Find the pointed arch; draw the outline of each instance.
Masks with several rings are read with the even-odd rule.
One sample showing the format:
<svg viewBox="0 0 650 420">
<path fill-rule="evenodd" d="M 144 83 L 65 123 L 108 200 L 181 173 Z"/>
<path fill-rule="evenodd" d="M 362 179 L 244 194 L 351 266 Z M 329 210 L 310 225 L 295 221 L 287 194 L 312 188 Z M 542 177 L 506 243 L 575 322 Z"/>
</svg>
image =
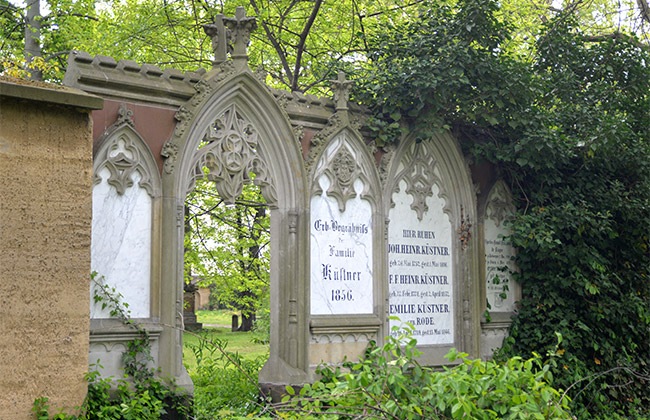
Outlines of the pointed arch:
<svg viewBox="0 0 650 420">
<path fill-rule="evenodd" d="M 517 269 L 513 258 L 516 254 L 516 249 L 508 242 L 504 238 L 512 233 L 506 221 L 515 216 L 516 208 L 513 203 L 512 194 L 508 186 L 502 179 L 498 179 L 490 188 L 480 209 L 479 227 L 481 248 L 481 277 L 483 281 L 481 293 L 484 309 L 489 311 L 490 317 L 490 322 L 482 322 L 481 341 L 481 357 L 488 359 L 492 357 L 495 350 L 501 346 L 505 337 L 507 337 L 512 318 L 516 311 L 517 302 L 521 299 L 521 287 L 514 279 L 512 275 Z"/>
<path fill-rule="evenodd" d="M 116 122 L 96 142 L 93 163 L 93 210 L 91 248 L 91 269 L 99 274 L 98 281 L 116 289 L 128 303 L 131 316 L 137 319 L 149 332 L 152 347 L 153 365 L 158 362 L 158 339 L 161 328 L 153 324 L 159 313 L 160 265 L 160 229 L 156 221 L 160 216 L 162 187 L 159 171 L 152 153 L 141 136 L 133 127 L 132 114 L 123 103 Z M 91 317 L 89 361 L 102 360 L 103 372 L 110 376 L 121 368 L 121 352 L 111 351 L 114 347 L 125 346 L 127 342 L 133 339 L 133 330 L 117 319 L 112 319 L 107 309 L 103 309 L 91 299 Z M 91 297 L 94 293 L 95 284 L 91 283 Z"/>
<path fill-rule="evenodd" d="M 370 147 L 366 145 L 358 131 L 351 126 L 346 112 L 338 112 L 330 118 L 329 125 L 316 135 L 317 139 L 309 153 L 310 183 L 310 333 L 310 363 L 313 370 L 319 363 L 340 363 L 344 355 L 350 361 L 360 357 L 370 341 L 381 342 L 384 336 L 381 327 L 384 314 L 385 289 L 382 280 L 385 276 L 383 260 L 385 221 L 382 205 L 380 179 Z"/>
<path fill-rule="evenodd" d="M 476 200 L 469 169 L 457 142 L 449 133 L 442 133 L 420 141 L 410 135 L 388 150 L 382 163 L 381 171 L 384 175 L 384 204 L 389 221 L 388 236 L 389 247 L 388 260 L 398 264 L 402 245 L 430 246 L 432 253 L 438 257 L 424 258 L 420 264 L 431 264 L 430 268 L 423 270 L 412 269 L 413 273 L 397 265 L 389 270 L 390 315 L 402 315 L 402 321 L 410 320 L 408 312 L 401 314 L 399 304 L 423 303 L 439 305 L 432 308 L 441 313 L 433 320 L 437 325 L 433 335 L 425 335 L 424 330 L 419 340 L 423 364 L 444 364 L 443 357 L 453 346 L 474 355 L 478 355 L 480 291 L 480 283 L 478 279 L 478 245 L 471 238 L 473 230 L 471 226 L 476 220 Z M 406 274 L 434 276 L 430 295 L 439 297 L 422 299 L 416 302 L 403 297 L 397 285 L 390 282 L 390 278 L 400 270 Z"/>
<path fill-rule="evenodd" d="M 163 257 L 162 322 L 179 328 L 182 324 L 183 221 L 185 196 L 197 178 L 203 175 L 206 167 L 208 179 L 212 179 L 226 199 L 235 199 L 243 183 L 252 181 L 248 173 L 255 173 L 254 182 L 259 185 L 271 209 L 271 307 L 279 309 L 271 311 L 270 358 L 260 374 L 260 383 L 296 383 L 305 381 L 307 373 L 307 315 L 305 275 L 306 265 L 305 253 L 297 251 L 305 246 L 303 237 L 308 228 L 305 216 L 306 194 L 303 158 L 287 114 L 276 102 L 268 88 L 258 80 L 247 67 L 236 71 L 232 62 L 225 62 L 208 73 L 195 87 L 197 94 L 178 110 L 175 118 L 178 122 L 173 135 L 161 152 L 166 158 L 163 171 Z M 191 383 L 182 365 L 182 337 L 179 330 L 165 329 L 160 340 L 168 345 L 161 346 L 162 365 L 166 372 L 178 378 L 184 377 L 185 387 L 190 389 Z M 281 243 L 285 252 L 279 252 Z"/>
</svg>

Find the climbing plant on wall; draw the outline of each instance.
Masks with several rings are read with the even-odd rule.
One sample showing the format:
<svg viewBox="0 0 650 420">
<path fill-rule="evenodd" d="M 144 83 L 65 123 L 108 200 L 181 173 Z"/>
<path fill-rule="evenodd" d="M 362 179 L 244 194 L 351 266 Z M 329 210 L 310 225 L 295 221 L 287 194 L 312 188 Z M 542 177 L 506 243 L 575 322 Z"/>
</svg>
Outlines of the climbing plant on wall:
<svg viewBox="0 0 650 420">
<path fill-rule="evenodd" d="M 555 344 L 555 331 L 564 336 L 563 359 L 554 372 L 556 386 L 570 390 L 576 415 L 620 410 L 628 414 L 636 408 L 650 405 L 650 258 L 648 238 L 650 231 L 650 55 L 648 47 L 632 34 L 595 37 L 583 30 L 576 15 L 566 10 L 544 23 L 528 51 L 508 49 L 517 23 L 502 19 L 497 2 L 489 0 L 461 1 L 455 6 L 428 4 L 419 21 L 396 26 L 373 40 L 373 64 L 364 75 L 356 95 L 375 107 L 374 131 L 380 145 L 397 140 L 402 131 L 416 131 L 423 140 L 436 130 L 452 129 L 476 161 L 489 161 L 510 184 L 519 210 L 510 225 L 514 233 L 508 239 L 519 251 L 516 262 L 522 272 L 514 275 L 524 288 L 521 308 L 502 351 L 504 355 L 530 355 L 532 351 L 542 354 Z"/>
</svg>

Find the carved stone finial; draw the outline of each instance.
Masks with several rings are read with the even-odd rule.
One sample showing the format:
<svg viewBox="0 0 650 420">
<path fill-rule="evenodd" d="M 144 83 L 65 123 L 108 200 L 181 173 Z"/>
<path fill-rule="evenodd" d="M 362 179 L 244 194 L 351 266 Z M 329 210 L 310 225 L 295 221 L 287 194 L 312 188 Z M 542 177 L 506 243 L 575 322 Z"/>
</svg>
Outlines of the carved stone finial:
<svg viewBox="0 0 650 420">
<path fill-rule="evenodd" d="M 211 39 L 213 52 L 214 54 L 213 66 L 217 66 L 226 60 L 227 53 L 231 35 L 230 31 L 225 28 L 223 20 L 224 16 L 221 14 L 217 14 L 214 19 L 214 23 L 204 24 L 203 28 L 205 32 Z"/>
<path fill-rule="evenodd" d="M 244 7 L 238 6 L 235 13 L 235 17 L 223 17 L 223 23 L 232 33 L 231 38 L 233 45 L 231 55 L 234 60 L 248 60 L 247 47 L 250 41 L 250 35 L 257 27 L 256 18 L 247 16 Z"/>
<path fill-rule="evenodd" d="M 114 126 L 118 126 L 123 124 L 127 124 L 132 127 L 134 126 L 133 111 L 128 109 L 126 103 L 121 103 L 118 112 L 118 116 Z"/>
<path fill-rule="evenodd" d="M 353 81 L 346 80 L 345 72 L 340 71 L 336 80 L 330 81 L 330 85 L 332 90 L 334 94 L 334 99 L 336 106 L 336 111 L 344 111 L 348 110 L 348 105 L 349 96 Z"/>
</svg>

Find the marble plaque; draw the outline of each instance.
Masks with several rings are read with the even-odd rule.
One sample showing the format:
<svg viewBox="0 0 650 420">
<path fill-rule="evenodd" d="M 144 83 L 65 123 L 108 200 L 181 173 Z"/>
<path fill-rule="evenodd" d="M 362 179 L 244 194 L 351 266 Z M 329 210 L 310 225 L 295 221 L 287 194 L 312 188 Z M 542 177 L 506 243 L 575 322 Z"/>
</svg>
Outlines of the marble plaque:
<svg viewBox="0 0 650 420">
<path fill-rule="evenodd" d="M 150 317 L 150 277 L 151 273 L 152 201 L 146 190 L 137 186 L 141 176 L 137 171 L 134 175 L 134 186 L 126 189 L 123 195 L 119 195 L 114 187 L 106 183 L 111 174 L 105 167 L 98 172 L 103 181 L 93 187 L 93 207 L 91 253 L 91 269 L 104 277 L 104 283 L 114 288 L 123 296 L 121 301 L 128 303 L 131 317 L 136 318 Z M 101 304 L 94 304 L 92 297 L 93 286 L 91 283 L 91 318 L 110 318 L 110 308 L 101 309 Z"/>
<path fill-rule="evenodd" d="M 372 314 L 374 309 L 373 295 L 372 244 L 372 211 L 370 202 L 359 197 L 363 186 L 360 180 L 355 181 L 356 196 L 346 202 L 345 210 L 341 213 L 337 200 L 326 195 L 329 185 L 328 176 L 320 176 L 319 181 L 323 194 L 311 198 L 311 287 L 310 291 L 311 315 L 359 314 Z"/>
<path fill-rule="evenodd" d="M 454 342 L 454 283 L 452 261 L 452 230 L 449 216 L 443 211 L 445 203 L 438 195 L 438 185 L 433 185 L 433 196 L 426 198 L 427 210 L 423 212 L 421 221 L 416 211 L 411 208 L 413 197 L 406 192 L 406 183 L 402 181 L 398 192 L 393 194 L 394 207 L 389 211 L 389 247 L 388 251 L 389 267 L 389 315 L 399 317 L 400 321 L 390 319 L 391 335 L 393 326 L 400 326 L 401 322 L 409 322 L 416 328 L 413 335 L 420 345 L 450 344 Z"/>
<path fill-rule="evenodd" d="M 485 253 L 486 275 L 486 294 L 488 302 L 491 308 L 489 312 L 511 312 L 515 311 L 514 282 L 510 273 L 516 269 L 514 262 L 512 260 L 515 255 L 515 251 L 514 247 L 502 239 L 511 233 L 501 222 L 498 226 L 493 219 L 488 218 L 485 222 Z"/>
</svg>

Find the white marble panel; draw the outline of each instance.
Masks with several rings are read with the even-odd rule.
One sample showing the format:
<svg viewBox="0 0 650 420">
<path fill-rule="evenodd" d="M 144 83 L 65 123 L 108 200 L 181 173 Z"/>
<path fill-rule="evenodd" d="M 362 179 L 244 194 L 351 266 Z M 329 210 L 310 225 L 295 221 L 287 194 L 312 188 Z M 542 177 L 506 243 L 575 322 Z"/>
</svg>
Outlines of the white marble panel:
<svg viewBox="0 0 650 420">
<path fill-rule="evenodd" d="M 409 322 L 415 327 L 414 336 L 420 345 L 450 344 L 454 342 L 454 288 L 452 248 L 452 229 L 449 217 L 444 211 L 445 201 L 438 196 L 438 185 L 433 185 L 433 196 L 426 199 L 428 210 L 423 213 L 422 221 L 418 219 L 416 211 L 410 208 L 414 198 L 405 192 L 407 184 L 401 180 L 399 192 L 394 193 L 392 197 L 395 205 L 389 212 L 389 316 L 399 317 L 400 321 L 390 319 L 390 327 L 400 326 L 401 322 Z"/>
<path fill-rule="evenodd" d="M 111 173 L 105 167 L 98 172 L 103 181 L 93 187 L 93 208 L 91 254 L 91 269 L 103 277 L 103 281 L 123 296 L 122 301 L 126 302 L 133 318 L 150 317 L 150 301 L 151 297 L 150 282 L 151 272 L 152 200 L 146 190 L 137 186 L 141 175 L 137 172 L 133 175 L 134 185 L 127 189 L 123 195 L 119 195 L 114 187 L 106 182 Z M 94 304 L 92 299 L 93 291 L 91 286 L 91 318 L 110 318 L 109 308 L 102 310 L 100 304 Z"/>
<path fill-rule="evenodd" d="M 345 211 L 341 214 L 337 201 L 333 198 L 327 196 L 325 192 L 329 186 L 329 179 L 323 175 L 319 180 L 323 193 L 311 198 L 311 290 L 311 314 L 318 315 L 351 314 L 372 314 L 374 309 L 373 295 L 372 244 L 372 211 L 370 202 L 361 199 L 359 194 L 354 198 L 347 201 Z M 355 192 L 360 193 L 363 189 L 362 182 L 358 179 L 355 183 Z"/>
<path fill-rule="evenodd" d="M 485 253 L 486 275 L 486 294 L 488 302 L 491 308 L 490 312 L 515 312 L 515 285 L 512 277 L 511 272 L 517 270 L 513 260 L 516 251 L 514 247 L 503 240 L 503 237 L 510 235 L 510 231 L 503 223 L 499 223 L 491 218 L 485 219 Z"/>
</svg>

